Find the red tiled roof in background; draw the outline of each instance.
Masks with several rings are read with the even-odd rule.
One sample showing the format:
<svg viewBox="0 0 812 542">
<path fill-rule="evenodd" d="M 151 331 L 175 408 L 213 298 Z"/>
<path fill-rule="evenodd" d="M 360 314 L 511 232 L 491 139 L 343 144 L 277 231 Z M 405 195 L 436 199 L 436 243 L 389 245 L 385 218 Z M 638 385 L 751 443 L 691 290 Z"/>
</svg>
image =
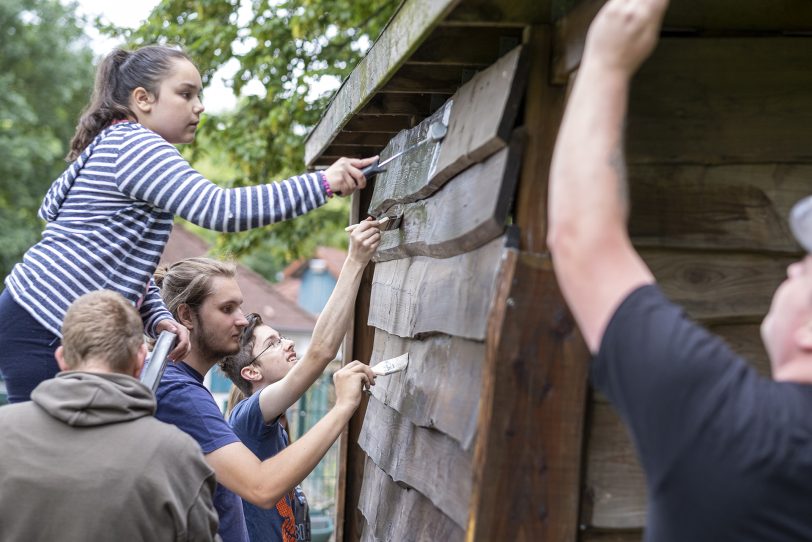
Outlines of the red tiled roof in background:
<svg viewBox="0 0 812 542">
<path fill-rule="evenodd" d="M 243 293 L 244 301 L 243 309 L 247 312 L 258 312 L 262 317 L 264 322 L 281 331 L 312 332 L 315 325 L 315 318 L 278 290 L 260 275 L 238 263 L 237 270 L 237 280 Z M 179 224 L 175 224 L 161 259 L 161 265 L 174 263 L 186 258 L 206 255 L 209 248 L 205 241 Z"/>
<path fill-rule="evenodd" d="M 329 273 L 337 280 L 344 262 L 347 256 L 347 252 L 337 248 L 320 246 L 316 248 L 316 252 L 313 258 L 325 261 L 326 267 Z M 301 276 L 310 260 L 311 259 L 299 259 L 288 265 L 283 271 L 284 278 L 283 282 L 290 278 L 297 278 Z"/>
<path fill-rule="evenodd" d="M 275 284 L 275 289 L 289 300 L 298 304 L 299 294 L 302 281 L 300 278 L 293 277 L 283 278 L 283 280 Z"/>
<path fill-rule="evenodd" d="M 301 285 L 301 277 L 311 259 L 300 259 L 288 265 L 283 271 L 283 279 L 275 285 L 275 289 L 291 301 L 298 304 L 299 292 Z M 316 250 L 314 258 L 324 260 L 327 271 L 337 280 L 344 262 L 347 256 L 347 252 L 338 248 L 319 246 Z"/>
<path fill-rule="evenodd" d="M 327 269 L 334 278 L 338 279 L 339 275 L 347 256 L 347 252 L 337 248 L 320 246 L 316 250 L 315 258 L 325 260 Z"/>
</svg>

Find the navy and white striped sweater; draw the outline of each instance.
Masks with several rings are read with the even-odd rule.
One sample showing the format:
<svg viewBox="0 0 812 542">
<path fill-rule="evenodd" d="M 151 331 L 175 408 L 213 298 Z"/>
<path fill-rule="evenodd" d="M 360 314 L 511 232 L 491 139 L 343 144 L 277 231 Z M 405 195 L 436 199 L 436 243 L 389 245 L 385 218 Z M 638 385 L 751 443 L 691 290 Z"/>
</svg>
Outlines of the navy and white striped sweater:
<svg viewBox="0 0 812 542">
<path fill-rule="evenodd" d="M 305 174 L 282 182 L 243 188 L 223 189 L 205 179 L 193 169 L 174 147 L 157 134 L 136 123 L 127 122 L 111 126 L 98 135 L 77 160 L 53 183 L 38 213 L 47 223 L 40 242 L 30 248 L 6 279 L 6 286 L 16 301 L 46 328 L 59 336 L 64 315 L 72 301 L 87 292 L 102 289 L 115 290 L 138 306 L 147 332 L 153 336 L 156 322 L 170 317 L 152 277 L 172 229 L 174 215 L 179 215 L 197 225 L 219 231 L 242 231 L 299 216 L 326 203 L 326 196 L 317 174 Z"/>
</svg>

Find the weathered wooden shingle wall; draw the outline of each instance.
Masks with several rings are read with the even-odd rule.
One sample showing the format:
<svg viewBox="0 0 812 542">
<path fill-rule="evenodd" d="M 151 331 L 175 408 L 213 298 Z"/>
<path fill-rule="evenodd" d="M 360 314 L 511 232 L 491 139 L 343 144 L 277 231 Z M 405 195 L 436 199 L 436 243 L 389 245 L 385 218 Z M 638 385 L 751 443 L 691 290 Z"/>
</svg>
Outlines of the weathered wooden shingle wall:
<svg viewBox="0 0 812 542">
<path fill-rule="evenodd" d="M 631 96 L 627 139 L 632 210 L 629 227 L 636 245 L 669 298 L 683 305 L 690 316 L 714 330 L 765 373 L 770 370 L 757 330 L 775 288 L 784 279 L 786 266 L 800 255 L 785 221 L 790 207 L 797 199 L 810 193 L 812 168 L 812 71 L 812 40 L 808 37 L 665 37 L 635 80 Z M 646 511 L 644 479 L 624 427 L 605 399 L 594 397 L 587 432 L 586 492 L 582 506 L 583 540 L 640 541 Z"/>
<path fill-rule="evenodd" d="M 629 542 L 640 539 L 646 510 L 643 479 L 626 432 L 606 400 L 593 396 L 584 415 L 585 374 L 588 356 L 556 288 L 546 244 L 546 195 L 549 164 L 570 77 L 580 62 L 587 26 L 605 0 L 420 0 L 408 2 L 366 61 L 353 73 L 308 141 L 307 164 L 328 164 L 340 155 L 365 156 L 375 153 L 402 128 L 412 128 L 455 94 L 452 123 L 465 121 L 431 157 L 413 156 L 399 170 L 380 177 L 374 199 L 366 193 L 355 199 L 357 219 L 369 208 L 381 211 L 394 202 L 407 205 L 403 228 L 385 238 L 375 276 L 369 269 L 358 298 L 353 357 L 375 361 L 409 350 L 413 353 L 411 373 L 383 382 L 351 423 L 345 483 L 347 523 L 338 529 L 346 540 L 369 539 L 392 540 L 456 540 L 464 533 L 470 541 L 527 540 Z M 759 322 L 788 262 L 799 255 L 787 229 L 786 212 L 795 200 L 807 194 L 812 166 L 811 3 L 807 0 L 674 0 L 665 18 L 665 39 L 634 82 L 628 130 L 632 209 L 630 226 L 634 241 L 668 295 L 766 372 L 766 357 L 757 331 Z M 479 132 L 477 123 L 507 106 L 486 101 L 461 105 L 461 82 L 493 63 L 496 51 L 521 38 L 529 60 L 528 81 L 508 92 L 527 95 L 520 112 L 521 147 L 504 121 L 497 149 L 465 140 Z M 512 221 L 518 228 L 519 248 L 490 247 L 501 252 L 496 278 L 482 274 L 485 246 L 502 233 L 506 187 L 482 182 L 496 176 L 518 182 Z M 474 302 L 457 283 L 471 280 L 474 264 L 480 296 L 492 302 L 487 325 L 467 315 Z M 383 157 L 418 139 L 422 128 L 397 135 Z M 413 185 L 433 163 L 453 166 Z M 466 524 L 460 497 L 471 490 Z M 483 94 L 470 86 L 465 91 L 471 99 Z M 511 171 L 520 160 L 518 181 Z"/>
<path fill-rule="evenodd" d="M 522 139 L 513 133 L 519 98 L 516 89 L 523 89 L 522 49 L 518 47 L 462 86 L 443 107 L 412 129 L 401 132 L 385 148 L 382 159 L 425 139 L 433 122 L 448 125 L 448 133 L 442 143 L 427 142 L 417 150 L 393 161 L 387 171 L 379 176 L 367 210 L 370 215 L 398 214 L 402 221 L 399 229 L 384 233 L 372 280 L 367 324 L 375 329 L 370 364 L 408 352 L 411 360 L 405 372 L 379 378 L 369 399 L 357 442 L 363 455 L 362 476 L 357 503 L 347 501 L 346 506 L 358 506 L 361 540 L 463 540 L 467 527 L 474 481 L 473 460 L 489 314 L 497 288 L 500 269 L 509 249 L 505 226 L 518 175 Z M 354 461 L 352 476 L 359 477 L 359 461 Z"/>
</svg>

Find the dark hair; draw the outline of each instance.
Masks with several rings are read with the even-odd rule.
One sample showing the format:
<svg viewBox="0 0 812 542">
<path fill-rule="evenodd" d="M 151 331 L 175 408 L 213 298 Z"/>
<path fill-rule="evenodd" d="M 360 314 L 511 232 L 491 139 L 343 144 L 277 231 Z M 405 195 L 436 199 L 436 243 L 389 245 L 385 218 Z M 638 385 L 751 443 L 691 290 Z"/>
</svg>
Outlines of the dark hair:
<svg viewBox="0 0 812 542">
<path fill-rule="evenodd" d="M 243 378 L 241 374 L 241 370 L 253 361 L 254 335 L 255 329 L 263 324 L 260 314 L 252 313 L 245 316 L 249 324 L 242 329 L 240 337 L 240 350 L 235 354 L 227 356 L 219 362 L 219 366 L 222 371 L 237 387 L 246 397 L 252 395 L 252 384 Z"/>
<path fill-rule="evenodd" d="M 82 114 L 70 144 L 70 150 L 65 160 L 70 162 L 76 159 L 98 134 L 113 121 L 126 119 L 135 116 L 129 106 L 130 93 L 136 88 L 142 87 L 157 97 L 161 82 L 171 70 L 173 60 L 179 59 L 192 60 L 184 51 L 167 46 L 146 46 L 132 52 L 116 48 L 102 60 L 97 68 L 94 90 L 90 102 Z"/>
<path fill-rule="evenodd" d="M 180 305 L 185 304 L 195 311 L 202 305 L 206 298 L 212 294 L 211 282 L 214 277 L 234 278 L 236 273 L 236 265 L 231 262 L 225 262 L 203 257 L 193 257 L 178 262 L 169 266 L 162 266 L 155 270 L 154 279 L 161 291 L 161 295 L 168 309 L 177 321 L 179 317 L 178 312 Z"/>
</svg>

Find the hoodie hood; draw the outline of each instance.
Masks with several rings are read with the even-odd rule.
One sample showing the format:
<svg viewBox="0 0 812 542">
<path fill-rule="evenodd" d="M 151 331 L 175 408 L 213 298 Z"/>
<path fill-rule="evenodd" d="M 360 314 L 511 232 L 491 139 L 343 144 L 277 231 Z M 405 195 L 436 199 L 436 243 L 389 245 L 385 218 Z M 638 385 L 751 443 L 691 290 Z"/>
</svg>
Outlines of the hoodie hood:
<svg viewBox="0 0 812 542">
<path fill-rule="evenodd" d="M 146 416 L 153 415 L 156 409 L 156 401 L 150 390 L 136 379 L 123 374 L 93 373 L 77 371 L 66 371 L 58 374 L 55 378 L 44 381 L 32 392 L 31 399 L 51 416 L 71 426 L 80 427 L 98 426 L 129 421 Z"/>
<path fill-rule="evenodd" d="M 37 215 L 42 219 L 48 222 L 54 221 L 58 216 L 61 206 L 79 174 L 101 140 L 112 130 L 121 124 L 116 124 L 101 131 L 74 162 L 63 172 L 61 176 L 54 181 L 45 196 Z"/>
</svg>

